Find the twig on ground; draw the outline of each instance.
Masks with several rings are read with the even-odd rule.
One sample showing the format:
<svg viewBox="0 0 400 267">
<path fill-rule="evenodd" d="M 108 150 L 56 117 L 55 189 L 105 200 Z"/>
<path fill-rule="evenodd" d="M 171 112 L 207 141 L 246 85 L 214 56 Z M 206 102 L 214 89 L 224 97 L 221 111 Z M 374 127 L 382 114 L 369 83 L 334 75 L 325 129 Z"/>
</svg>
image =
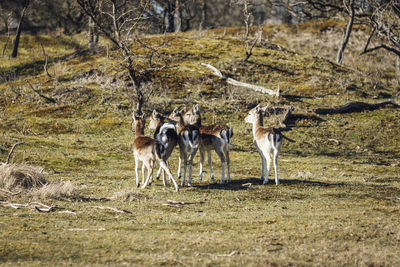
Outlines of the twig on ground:
<svg viewBox="0 0 400 267">
<path fill-rule="evenodd" d="M 55 104 L 56 102 L 56 100 L 54 98 L 48 97 L 42 94 L 32 86 L 32 85 L 28 80 L 27 82 L 28 84 L 33 91 L 40 97 L 46 100 L 47 103 L 51 103 Z"/>
<path fill-rule="evenodd" d="M 66 230 L 71 231 L 104 231 L 107 229 L 103 228 L 92 229 L 86 228 L 71 228 Z"/>
<path fill-rule="evenodd" d="M 128 214 L 133 213 L 127 210 L 121 210 L 116 208 L 104 206 L 89 206 L 92 208 L 96 208 L 106 210 L 111 210 L 118 213 L 130 213 Z"/>
<path fill-rule="evenodd" d="M 63 210 L 65 211 L 60 211 L 57 213 L 68 214 L 78 214 L 76 212 L 68 210 Z"/>
<path fill-rule="evenodd" d="M 230 257 L 238 253 L 237 251 L 232 251 L 231 253 L 227 254 L 220 254 L 204 253 L 199 253 L 199 255 L 207 255 L 217 257 Z"/>
<path fill-rule="evenodd" d="M 165 203 L 161 203 L 161 205 L 166 206 L 168 206 L 180 208 L 184 205 L 189 205 L 204 204 L 205 202 L 206 201 L 190 202 L 184 202 L 171 200 L 167 200 L 167 202 Z"/>
<path fill-rule="evenodd" d="M 2 192 L 8 194 L 12 196 L 18 195 L 18 194 L 22 193 L 22 191 L 16 192 L 12 192 L 8 190 L 2 189 L 0 187 L 0 192 Z"/>
</svg>

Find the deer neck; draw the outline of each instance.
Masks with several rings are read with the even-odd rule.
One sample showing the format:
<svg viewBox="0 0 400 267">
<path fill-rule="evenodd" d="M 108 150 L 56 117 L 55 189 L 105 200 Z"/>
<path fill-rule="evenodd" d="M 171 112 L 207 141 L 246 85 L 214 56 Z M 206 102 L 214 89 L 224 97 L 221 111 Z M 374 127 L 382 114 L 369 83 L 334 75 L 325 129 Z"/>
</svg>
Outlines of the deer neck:
<svg viewBox="0 0 400 267">
<path fill-rule="evenodd" d="M 137 120 L 135 123 L 135 136 L 137 137 L 142 136 L 144 135 L 144 131 L 143 122 L 141 120 Z"/>
<path fill-rule="evenodd" d="M 201 117 L 198 117 L 193 125 L 194 125 L 200 128 L 202 125 L 201 121 Z"/>
<path fill-rule="evenodd" d="M 255 121 L 253 123 L 253 135 L 255 138 L 257 130 L 263 127 L 263 115 L 261 114 L 257 114 L 256 117 Z"/>
<path fill-rule="evenodd" d="M 160 129 L 164 123 L 164 119 L 161 119 L 157 120 L 157 125 L 155 131 L 156 134 L 158 134 L 160 130 Z"/>
<path fill-rule="evenodd" d="M 179 114 L 178 116 L 177 125 L 178 132 L 180 132 L 185 126 L 184 121 L 182 115 Z"/>
</svg>

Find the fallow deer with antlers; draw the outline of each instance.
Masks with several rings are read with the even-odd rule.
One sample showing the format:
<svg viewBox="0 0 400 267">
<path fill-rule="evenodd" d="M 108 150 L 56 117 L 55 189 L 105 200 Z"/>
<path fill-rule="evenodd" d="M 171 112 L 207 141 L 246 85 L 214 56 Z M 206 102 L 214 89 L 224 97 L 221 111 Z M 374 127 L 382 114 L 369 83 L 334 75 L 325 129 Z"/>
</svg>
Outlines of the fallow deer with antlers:
<svg viewBox="0 0 400 267">
<path fill-rule="evenodd" d="M 133 123 L 133 127 L 135 131 L 135 137 L 133 145 L 133 153 L 135 161 L 135 166 L 136 184 L 139 188 L 139 176 L 138 171 L 139 163 L 142 162 L 142 170 L 143 174 L 142 183 L 143 183 L 142 188 L 145 188 L 149 182 L 150 178 L 152 178 L 154 165 L 154 161 L 158 160 L 161 167 L 164 171 L 168 174 L 169 178 L 173 183 L 176 191 L 180 190 L 179 189 L 178 185 L 174 179 L 172 174 L 164 159 L 165 147 L 161 142 L 157 140 L 144 135 L 145 119 L 145 115 L 133 112 L 132 115 Z M 145 181 L 143 181 L 144 175 L 144 170 L 143 166 L 145 166 L 148 172 L 147 177 Z M 163 183 L 166 187 L 166 180 L 164 175 Z"/>
<path fill-rule="evenodd" d="M 220 124 L 202 125 L 201 120 L 201 116 L 199 106 L 196 104 L 188 111 L 184 115 L 184 119 L 188 124 L 195 125 L 200 128 L 200 162 L 199 181 L 201 181 L 203 172 L 204 156 L 205 152 L 207 152 L 210 171 L 210 179 L 214 181 L 214 176 L 212 168 L 211 150 L 214 150 L 220 158 L 222 167 L 221 179 L 220 183 L 223 184 L 225 180 L 225 160 L 227 165 L 227 181 L 230 182 L 231 181 L 230 172 L 230 163 L 229 150 L 231 146 L 231 139 L 233 135 L 232 129 L 226 125 Z"/>
<path fill-rule="evenodd" d="M 182 186 L 186 185 L 185 184 L 186 174 L 186 169 L 189 161 L 188 185 L 192 187 L 192 171 L 193 159 L 199 147 L 200 139 L 200 132 L 198 127 L 193 125 L 185 125 L 182 114 L 176 107 L 170 115 L 169 118 L 177 122 L 177 126 L 178 142 L 180 149 L 180 156 L 184 163 L 184 170 L 182 182 Z M 178 170 L 178 176 L 180 176 L 180 167 Z"/>
<path fill-rule="evenodd" d="M 262 162 L 262 168 L 261 179 L 263 179 L 263 184 L 268 183 L 268 177 L 270 169 L 271 158 L 272 158 L 275 174 L 275 182 L 277 186 L 279 184 L 278 171 L 278 157 L 281 149 L 283 137 L 289 141 L 294 142 L 293 140 L 286 137 L 277 129 L 270 127 L 269 128 L 263 127 L 263 122 L 264 110 L 268 107 L 261 108 L 259 104 L 256 107 L 250 110 L 244 122 L 252 124 L 253 137 L 254 143 L 260 155 Z"/>
</svg>

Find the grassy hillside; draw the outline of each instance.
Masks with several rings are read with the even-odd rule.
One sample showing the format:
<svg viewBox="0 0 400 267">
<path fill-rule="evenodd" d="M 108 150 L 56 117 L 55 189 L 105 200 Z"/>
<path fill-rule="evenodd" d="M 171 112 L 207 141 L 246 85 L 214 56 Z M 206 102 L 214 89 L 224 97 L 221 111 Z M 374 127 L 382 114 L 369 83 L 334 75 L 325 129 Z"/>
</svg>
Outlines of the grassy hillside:
<svg viewBox="0 0 400 267">
<path fill-rule="evenodd" d="M 263 39 L 248 62 L 243 62 L 244 52 L 243 29 L 233 28 L 169 35 L 169 43 L 159 51 L 169 62 L 169 67 L 156 74 L 153 81 L 157 90 L 145 107 L 148 114 L 153 108 L 167 113 L 177 106 L 199 103 L 207 124 L 215 120 L 229 124 L 234 129 L 233 150 L 231 154 L 232 184 L 219 185 L 220 164 L 213 153 L 216 181 L 208 181 L 208 166 L 202 182 L 195 180 L 193 188 L 183 188 L 177 193 L 157 180 L 145 190 L 135 188 L 130 114 L 132 109 L 128 90 L 118 82 L 126 76 L 118 63 L 117 51 L 104 49 L 94 54 L 84 50 L 85 36 L 55 38 L 44 36 L 26 36 L 22 37 L 20 54 L 17 59 L 2 58 L 0 62 L 0 161 L 5 162 L 12 145 L 19 141 L 25 142 L 16 148 L 12 163 L 26 163 L 44 168 L 46 179 L 52 183 L 71 181 L 75 189 L 74 196 L 54 197 L 41 197 L 33 190 L 12 196 L 7 193 L 0 193 L 0 263 L 6 265 L 105 265 L 111 264 L 176 265 L 399 265 L 400 182 L 400 111 L 390 106 L 373 111 L 340 115 L 315 115 L 314 109 L 342 105 L 352 101 L 375 103 L 389 98 L 399 103 L 393 56 L 382 53 L 359 57 L 359 42 L 367 36 L 359 29 L 344 58 L 344 65 L 334 64 L 335 49 L 341 25 L 333 21 L 319 21 L 313 24 L 268 26 L 263 28 Z M 259 157 L 252 143 L 251 127 L 243 122 L 248 110 L 257 104 L 291 105 L 296 109 L 284 134 L 298 142 L 284 143 L 279 163 L 280 185 L 261 185 Z M 277 98 L 228 85 L 214 76 L 200 63 L 210 63 L 234 79 L 272 89 L 281 88 L 282 94 Z M 55 207 L 54 212 L 40 213 L 31 206 L 14 209 L 7 203 L 32 203 L 36 201 Z M 41 43 L 49 57 L 48 76 L 43 70 L 44 58 Z M 164 36 L 150 36 L 145 39 L 150 44 L 159 44 Z M 172 171 L 176 174 L 178 151 L 170 160 Z M 168 200 L 196 203 L 170 205 Z M 195 161 L 194 173 L 197 178 L 198 156 Z M 145 49 L 133 47 L 139 53 L 147 53 Z M 1 48 L 7 37 L 0 37 Z M 119 210 L 98 208 L 111 207 Z"/>
</svg>

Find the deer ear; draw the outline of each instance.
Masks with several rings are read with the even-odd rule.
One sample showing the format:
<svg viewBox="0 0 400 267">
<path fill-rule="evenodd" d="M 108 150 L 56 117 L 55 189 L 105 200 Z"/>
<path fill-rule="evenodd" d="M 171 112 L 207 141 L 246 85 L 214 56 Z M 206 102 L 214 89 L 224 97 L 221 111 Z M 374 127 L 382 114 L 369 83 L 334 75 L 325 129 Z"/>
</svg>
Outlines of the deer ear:
<svg viewBox="0 0 400 267">
<path fill-rule="evenodd" d="M 260 111 L 260 104 L 259 104 L 255 107 L 255 111 L 258 112 Z"/>
<path fill-rule="evenodd" d="M 153 118 L 156 118 L 157 114 L 157 111 L 154 109 L 152 113 Z"/>
<path fill-rule="evenodd" d="M 196 103 L 193 107 L 193 111 L 196 112 L 200 111 L 199 110 L 199 105 L 197 104 Z"/>
</svg>

